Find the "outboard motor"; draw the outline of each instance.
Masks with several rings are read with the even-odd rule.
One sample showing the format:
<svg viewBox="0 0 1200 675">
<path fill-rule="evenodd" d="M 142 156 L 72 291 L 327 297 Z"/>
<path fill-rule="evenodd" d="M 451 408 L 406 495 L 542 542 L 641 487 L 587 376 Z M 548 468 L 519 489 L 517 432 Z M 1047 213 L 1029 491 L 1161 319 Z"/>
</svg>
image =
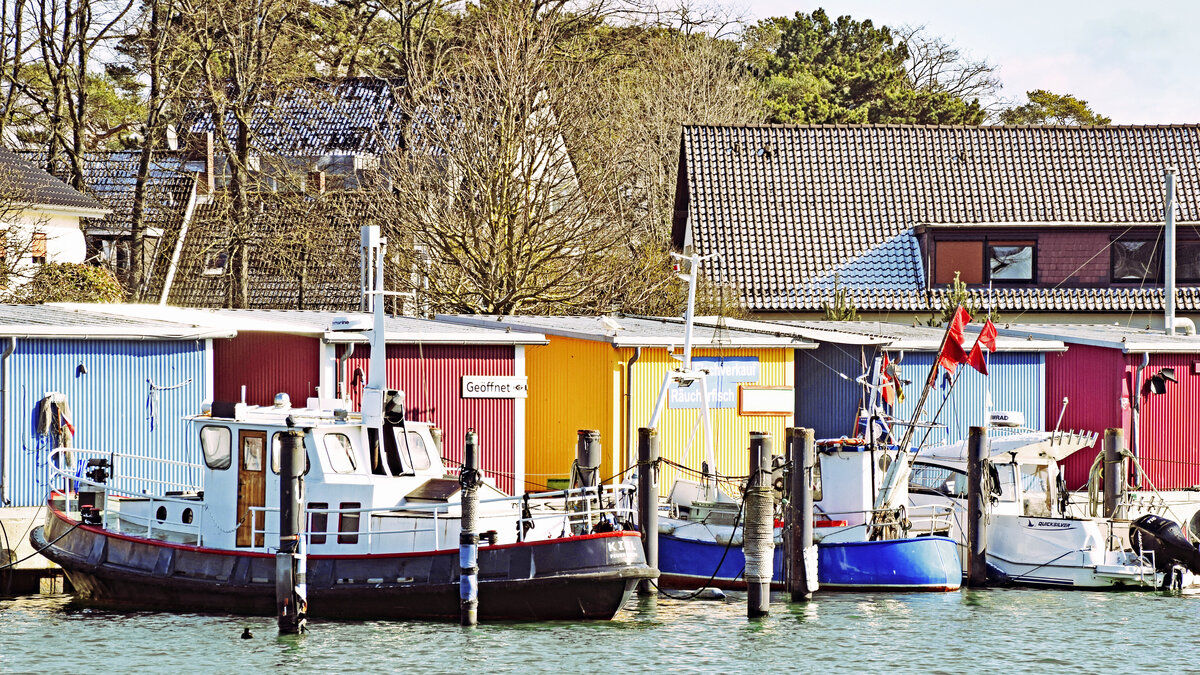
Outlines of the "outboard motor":
<svg viewBox="0 0 1200 675">
<path fill-rule="evenodd" d="M 1135 547 L 1143 551 L 1154 551 L 1155 564 L 1158 570 L 1169 573 L 1175 564 L 1179 564 L 1196 574 L 1200 574 L 1200 550 L 1188 541 L 1179 525 L 1172 520 L 1156 515 L 1149 514 L 1139 517 L 1130 524 L 1130 537 Z"/>
</svg>

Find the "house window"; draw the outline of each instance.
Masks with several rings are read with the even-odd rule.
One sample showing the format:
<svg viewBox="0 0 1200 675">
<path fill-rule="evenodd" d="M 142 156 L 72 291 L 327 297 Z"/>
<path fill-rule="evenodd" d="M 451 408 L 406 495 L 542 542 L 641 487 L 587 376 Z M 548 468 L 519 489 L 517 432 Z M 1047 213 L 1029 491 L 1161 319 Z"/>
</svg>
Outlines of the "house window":
<svg viewBox="0 0 1200 675">
<path fill-rule="evenodd" d="M 938 286 L 953 283 L 956 272 L 964 284 L 983 284 L 993 281 L 1001 283 L 1033 283 L 1036 277 L 1036 241 L 982 240 L 959 240 L 935 241 L 933 283 Z"/>
<path fill-rule="evenodd" d="M 32 237 L 30 253 L 33 264 L 45 264 L 47 261 L 47 235 L 42 232 L 35 232 Z"/>
<path fill-rule="evenodd" d="M 1034 242 L 1011 242 L 989 241 L 987 246 L 989 266 L 989 279 L 993 281 L 1010 282 L 1032 282 L 1034 278 L 1035 263 L 1034 256 Z"/>
<path fill-rule="evenodd" d="M 225 251 L 211 251 L 205 255 L 203 274 L 205 276 L 219 276 L 225 273 L 229 254 Z"/>
<path fill-rule="evenodd" d="M 934 275 L 934 283 L 939 285 L 952 283 L 957 272 L 960 276 L 960 280 L 967 284 L 979 284 L 984 282 L 983 257 L 984 241 L 937 241 L 936 245 Z"/>
<path fill-rule="evenodd" d="M 1111 275 L 1113 281 L 1138 282 L 1156 282 L 1160 279 L 1162 270 L 1161 247 L 1156 240 L 1118 240 L 1113 242 L 1111 249 Z"/>
</svg>

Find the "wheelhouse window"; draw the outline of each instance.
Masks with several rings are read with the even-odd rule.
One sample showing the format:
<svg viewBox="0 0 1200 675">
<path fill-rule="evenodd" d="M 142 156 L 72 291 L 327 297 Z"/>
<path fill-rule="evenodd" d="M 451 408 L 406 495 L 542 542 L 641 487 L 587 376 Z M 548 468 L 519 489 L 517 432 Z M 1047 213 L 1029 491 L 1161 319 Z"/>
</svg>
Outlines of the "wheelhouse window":
<svg viewBox="0 0 1200 675">
<path fill-rule="evenodd" d="M 967 497 L 967 477 L 964 472 L 946 467 L 916 462 L 912 466 L 909 482 L 910 492 L 929 493 L 964 499 Z"/>
<path fill-rule="evenodd" d="M 331 469 L 337 473 L 351 473 L 355 471 L 356 467 L 353 450 L 353 446 L 348 436 L 340 433 L 331 433 L 323 436 L 323 444 Z"/>
<path fill-rule="evenodd" d="M 224 470 L 231 466 L 231 433 L 229 428 L 223 426 L 207 425 L 200 430 L 201 447 L 206 465 L 211 469 Z"/>
<path fill-rule="evenodd" d="M 1034 242 L 1010 242 L 988 241 L 989 279 L 994 281 L 1013 282 L 1032 282 L 1034 278 Z"/>
</svg>

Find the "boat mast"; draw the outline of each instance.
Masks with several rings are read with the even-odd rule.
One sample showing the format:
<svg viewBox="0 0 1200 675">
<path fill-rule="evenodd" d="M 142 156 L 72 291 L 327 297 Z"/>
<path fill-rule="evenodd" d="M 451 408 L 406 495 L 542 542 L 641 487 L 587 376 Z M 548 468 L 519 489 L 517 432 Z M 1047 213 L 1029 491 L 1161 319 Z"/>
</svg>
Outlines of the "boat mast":
<svg viewBox="0 0 1200 675">
<path fill-rule="evenodd" d="M 672 383 L 685 387 L 700 384 L 700 413 L 698 421 L 702 428 L 704 443 L 704 455 L 708 473 L 715 473 L 715 458 L 713 432 L 707 389 L 706 372 L 692 369 L 692 342 L 694 322 L 694 308 L 699 269 L 702 261 L 711 256 L 701 256 L 693 252 L 687 255 L 671 253 L 672 257 L 687 262 L 687 272 L 677 272 L 676 276 L 688 284 L 688 297 L 685 315 L 685 325 L 684 348 L 681 368 L 669 371 L 664 377 L 648 426 L 651 429 L 656 429 L 668 398 L 670 388 Z M 713 491 L 716 486 L 710 486 Z"/>
<path fill-rule="evenodd" d="M 386 238 L 381 237 L 379 226 L 362 226 L 361 239 L 364 288 L 364 297 L 368 306 L 373 311 L 373 326 L 370 332 L 370 357 L 368 369 L 368 380 L 363 390 L 361 410 L 364 425 L 379 432 L 382 428 L 384 397 L 386 390 L 386 345 L 384 325 L 384 258 L 386 250 Z"/>
</svg>

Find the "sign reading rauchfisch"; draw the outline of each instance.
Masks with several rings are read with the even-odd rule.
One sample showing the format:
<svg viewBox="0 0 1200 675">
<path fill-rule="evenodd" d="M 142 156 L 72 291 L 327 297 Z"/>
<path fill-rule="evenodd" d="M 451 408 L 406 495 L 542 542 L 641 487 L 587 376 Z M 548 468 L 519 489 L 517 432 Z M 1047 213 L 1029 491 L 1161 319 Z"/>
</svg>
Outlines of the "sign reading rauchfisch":
<svg viewBox="0 0 1200 675">
<path fill-rule="evenodd" d="M 461 398 L 527 398 L 527 378 L 515 376 L 462 376 L 461 381 Z"/>
</svg>

